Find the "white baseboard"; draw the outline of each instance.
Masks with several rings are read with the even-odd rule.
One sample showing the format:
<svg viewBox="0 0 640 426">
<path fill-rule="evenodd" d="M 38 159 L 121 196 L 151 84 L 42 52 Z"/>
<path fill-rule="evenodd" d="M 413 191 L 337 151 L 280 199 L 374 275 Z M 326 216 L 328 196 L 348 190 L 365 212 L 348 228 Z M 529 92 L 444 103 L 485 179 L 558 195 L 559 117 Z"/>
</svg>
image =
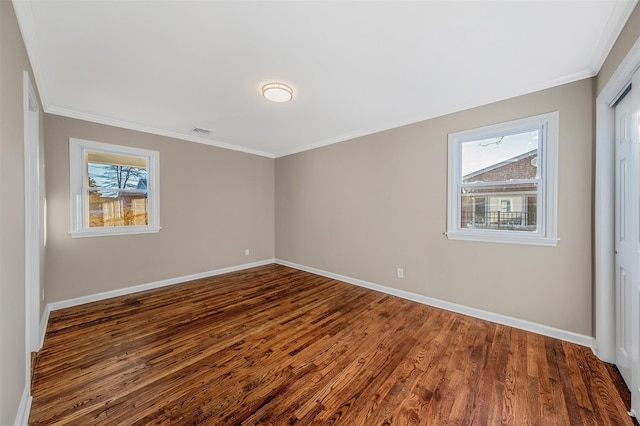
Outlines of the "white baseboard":
<svg viewBox="0 0 640 426">
<path fill-rule="evenodd" d="M 162 287 L 194 280 L 223 274 L 275 263 L 275 259 L 269 259 L 260 261 L 189 275 L 125 288 L 81 297 L 47 304 L 42 316 L 39 329 L 40 335 L 40 341 L 38 350 L 42 349 L 49 319 L 51 312 L 56 310 L 102 300 L 110 298 Z M 29 387 L 26 386 L 21 399 L 19 408 L 14 422 L 16 426 L 27 426 L 32 400 Z"/>
<path fill-rule="evenodd" d="M 48 321 L 49 313 L 56 310 L 75 306 L 83 304 L 134 293 L 147 290 L 158 288 L 189 281 L 223 274 L 275 263 L 275 259 L 269 259 L 260 261 L 194 274 L 130 287 L 114 290 L 76 298 L 47 304 L 45 311 L 47 322 L 40 326 L 46 328 Z"/>
<path fill-rule="evenodd" d="M 179 277 L 76 298 L 47 304 L 43 313 L 40 326 L 40 348 L 42 348 L 50 313 L 56 310 L 138 292 L 190 281 L 275 263 L 381 292 L 431 306 L 528 331 L 589 347 L 594 348 L 595 342 L 592 337 L 571 332 L 516 318 L 490 312 L 433 298 L 357 279 L 278 259 L 268 259 L 266 260 Z M 28 387 L 25 387 L 15 421 L 15 425 L 27 425 L 32 401 Z"/>
<path fill-rule="evenodd" d="M 32 403 L 32 398 L 30 394 L 30 390 L 28 385 L 24 388 L 23 392 L 18 409 L 14 422 L 14 426 L 27 426 L 31 407 Z"/>
<path fill-rule="evenodd" d="M 593 337 L 579 334 L 533 322 L 486 311 L 433 298 L 418 294 L 373 283 L 297 264 L 279 259 L 275 259 L 275 263 L 334 279 L 355 285 L 371 289 L 427 305 L 512 327 L 555 338 L 588 347 L 593 348 L 594 342 Z"/>
<path fill-rule="evenodd" d="M 50 304 L 47 304 L 42 315 L 39 327 L 39 344 L 37 352 L 38 352 L 42 349 L 43 345 L 49 318 L 51 310 Z"/>
<path fill-rule="evenodd" d="M 266 260 L 189 275 L 86 296 L 47 304 L 40 326 L 41 338 L 43 342 L 50 312 L 56 310 L 115 297 L 176 284 L 197 279 L 209 277 L 275 263 L 297 269 L 378 291 L 431 306 L 528 331 L 588 347 L 594 349 L 595 341 L 592 337 L 536 323 L 438 299 L 349 277 L 279 259 L 268 259 Z"/>
</svg>

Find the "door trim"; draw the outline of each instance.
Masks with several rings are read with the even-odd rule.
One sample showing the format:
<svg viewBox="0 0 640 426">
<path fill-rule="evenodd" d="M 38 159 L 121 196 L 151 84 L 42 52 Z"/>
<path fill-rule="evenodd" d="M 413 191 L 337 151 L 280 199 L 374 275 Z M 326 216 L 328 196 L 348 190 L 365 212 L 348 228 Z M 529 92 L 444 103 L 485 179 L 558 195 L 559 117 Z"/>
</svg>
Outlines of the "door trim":
<svg viewBox="0 0 640 426">
<path fill-rule="evenodd" d="M 37 352 L 40 348 L 40 305 L 41 279 L 40 262 L 41 258 L 40 241 L 40 233 L 42 225 L 40 221 L 40 198 L 39 141 L 40 129 L 38 100 L 28 74 L 25 70 L 23 83 L 24 87 L 24 153 L 25 225 L 25 287 L 26 291 L 25 298 L 27 315 L 26 320 L 28 346 L 29 352 Z"/>
<path fill-rule="evenodd" d="M 615 184 L 615 115 L 612 106 L 621 93 L 632 80 L 634 74 L 640 67 L 640 37 L 635 43 L 596 99 L 596 166 L 595 189 L 594 275 L 595 287 L 595 335 L 594 352 L 601 360 L 611 363 L 615 363 L 615 278 L 614 235 L 615 214 L 613 189 Z"/>
</svg>

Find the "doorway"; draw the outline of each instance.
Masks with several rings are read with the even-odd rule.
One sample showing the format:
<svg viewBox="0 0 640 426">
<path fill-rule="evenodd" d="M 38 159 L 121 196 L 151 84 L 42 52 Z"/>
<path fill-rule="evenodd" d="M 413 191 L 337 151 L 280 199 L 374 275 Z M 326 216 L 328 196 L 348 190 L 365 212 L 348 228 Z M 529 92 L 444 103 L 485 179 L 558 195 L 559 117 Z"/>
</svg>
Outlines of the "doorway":
<svg viewBox="0 0 640 426">
<path fill-rule="evenodd" d="M 640 286 L 640 213 L 639 197 L 640 175 L 639 147 L 640 131 L 640 38 L 629 51 L 596 99 L 596 153 L 594 255 L 595 336 L 593 350 L 601 360 L 611 363 L 620 363 L 620 369 L 628 382 L 632 397 L 631 414 L 638 416 L 640 412 Z M 626 95 L 631 101 L 630 127 L 628 131 L 632 137 L 630 162 L 626 164 L 627 169 L 623 192 L 631 191 L 632 197 L 628 207 L 622 206 L 615 190 L 620 180 L 620 158 L 616 159 L 616 126 L 616 101 L 624 99 L 622 95 L 631 85 L 631 90 Z M 626 242 L 634 245 L 632 262 L 621 260 L 615 252 L 618 248 L 621 230 L 625 235 Z M 618 228 L 622 222 L 617 215 L 626 210 L 631 221 L 624 222 L 625 229 Z M 621 324 L 627 329 L 620 329 Z"/>
<path fill-rule="evenodd" d="M 38 100 L 33 87 L 28 73 L 24 72 L 24 147 L 25 225 L 25 285 L 27 353 L 39 351 L 43 337 L 40 329 L 41 305 L 43 301 L 43 289 L 42 282 L 45 236 L 45 192 L 43 158 L 40 145 L 40 112 Z"/>
</svg>

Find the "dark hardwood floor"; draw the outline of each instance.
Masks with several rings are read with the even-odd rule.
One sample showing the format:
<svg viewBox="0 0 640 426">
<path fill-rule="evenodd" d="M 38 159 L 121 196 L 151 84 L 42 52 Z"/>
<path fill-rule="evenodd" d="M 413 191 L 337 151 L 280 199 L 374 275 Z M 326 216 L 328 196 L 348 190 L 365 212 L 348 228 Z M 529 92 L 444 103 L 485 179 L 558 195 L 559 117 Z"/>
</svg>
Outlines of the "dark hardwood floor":
<svg viewBox="0 0 640 426">
<path fill-rule="evenodd" d="M 208 424 L 213 425 L 258 424 L 415 425 L 632 425 L 623 397 L 616 389 L 615 369 L 599 361 L 588 348 L 431 307 L 282 266 L 270 265 L 52 312 L 43 349 L 37 357 L 33 385 L 32 425 L 75 424 L 79 425 Z"/>
</svg>

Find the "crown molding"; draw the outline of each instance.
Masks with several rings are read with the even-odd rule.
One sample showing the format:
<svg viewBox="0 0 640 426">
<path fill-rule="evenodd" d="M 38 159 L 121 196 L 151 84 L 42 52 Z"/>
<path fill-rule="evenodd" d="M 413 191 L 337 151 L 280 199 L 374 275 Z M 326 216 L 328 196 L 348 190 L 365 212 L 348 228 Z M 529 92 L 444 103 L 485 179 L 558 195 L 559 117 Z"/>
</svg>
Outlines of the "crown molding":
<svg viewBox="0 0 640 426">
<path fill-rule="evenodd" d="M 33 72 L 38 94 L 42 105 L 45 110 L 49 105 L 49 98 L 47 90 L 46 74 L 41 59 L 42 55 L 39 49 L 38 36 L 34 20 L 30 1 L 26 0 L 12 0 L 12 2 L 25 47 Z"/>
<path fill-rule="evenodd" d="M 82 120 L 110 126 L 173 138 L 212 146 L 269 158 L 274 158 L 274 154 L 267 152 L 253 149 L 190 135 L 185 134 L 178 132 L 167 130 L 125 121 L 77 111 L 70 109 L 55 106 L 51 106 L 45 109 L 46 113 Z"/>
<path fill-rule="evenodd" d="M 524 90 L 513 91 L 502 95 L 484 99 L 479 102 L 471 104 L 461 104 L 445 110 L 437 111 L 431 114 L 419 116 L 403 120 L 389 122 L 381 125 L 344 134 L 336 137 L 318 141 L 310 144 L 287 150 L 285 150 L 275 153 L 275 158 L 278 158 L 303 152 L 354 139 L 397 128 L 448 115 L 510 99 L 548 89 L 588 78 L 594 77 L 596 74 L 592 69 L 584 69 L 575 73 L 542 82 L 531 86 Z"/>
<path fill-rule="evenodd" d="M 591 64 L 591 68 L 594 72 L 594 75 L 599 72 L 609 54 L 622 31 L 630 16 L 634 10 L 639 0 L 632 0 L 628 2 L 617 1 L 614 5 L 614 9 L 610 16 L 603 34 L 609 34 L 609 38 L 602 37 L 594 50 Z"/>
</svg>

